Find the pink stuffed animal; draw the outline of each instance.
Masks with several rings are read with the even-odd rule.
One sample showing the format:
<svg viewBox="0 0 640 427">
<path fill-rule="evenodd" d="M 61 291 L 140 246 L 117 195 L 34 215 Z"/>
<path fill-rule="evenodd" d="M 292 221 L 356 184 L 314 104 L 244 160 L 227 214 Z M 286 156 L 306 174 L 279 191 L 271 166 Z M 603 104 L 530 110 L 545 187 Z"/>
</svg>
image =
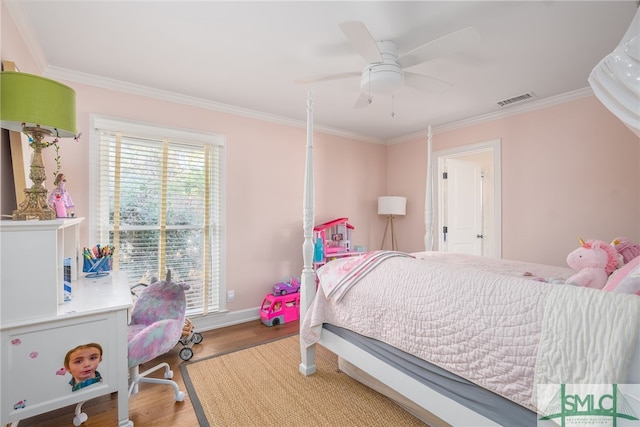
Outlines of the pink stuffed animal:
<svg viewBox="0 0 640 427">
<path fill-rule="evenodd" d="M 581 246 L 569 254 L 567 258 L 567 263 L 570 267 L 579 271 L 575 274 L 567 279 L 566 283 L 572 283 L 579 286 L 597 289 L 602 289 L 605 285 L 610 274 L 616 269 L 618 262 L 618 258 L 617 253 L 612 245 L 600 240 L 589 240 L 585 242 L 580 237 L 579 241 Z"/>
<path fill-rule="evenodd" d="M 633 243 L 630 239 L 624 237 L 620 237 L 613 240 L 612 245 L 620 255 L 622 258 L 622 263 L 619 267 L 630 262 L 632 260 L 640 255 L 640 244 Z"/>
</svg>

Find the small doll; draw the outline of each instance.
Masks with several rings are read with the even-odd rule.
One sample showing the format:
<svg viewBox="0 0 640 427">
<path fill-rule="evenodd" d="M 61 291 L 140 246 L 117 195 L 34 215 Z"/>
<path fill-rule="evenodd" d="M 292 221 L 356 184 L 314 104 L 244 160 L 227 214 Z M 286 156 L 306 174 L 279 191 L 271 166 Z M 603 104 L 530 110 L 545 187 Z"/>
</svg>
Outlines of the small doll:
<svg viewBox="0 0 640 427">
<path fill-rule="evenodd" d="M 57 187 L 50 193 L 48 201 L 49 205 L 54 211 L 56 210 L 55 203 L 58 196 L 60 196 L 60 198 L 64 204 L 67 212 L 68 212 L 74 208 L 74 204 L 70 195 L 65 188 L 66 183 L 66 179 L 65 174 L 59 173 L 54 180 L 54 184 Z"/>
</svg>

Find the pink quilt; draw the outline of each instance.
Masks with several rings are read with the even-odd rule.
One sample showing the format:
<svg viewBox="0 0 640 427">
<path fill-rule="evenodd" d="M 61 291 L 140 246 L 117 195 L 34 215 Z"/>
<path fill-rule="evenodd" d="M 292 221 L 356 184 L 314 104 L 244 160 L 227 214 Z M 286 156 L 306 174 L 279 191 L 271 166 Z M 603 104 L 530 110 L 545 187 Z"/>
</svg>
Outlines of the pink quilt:
<svg viewBox="0 0 640 427">
<path fill-rule="evenodd" d="M 554 304 L 558 289 L 562 289 L 566 298 L 597 304 L 602 291 L 550 283 L 557 278 L 560 282 L 574 273 L 572 269 L 462 255 L 425 253 L 403 256 L 376 253 L 355 259 L 331 261 L 318 272 L 322 291 L 317 293 L 302 322 L 301 337 L 308 347 L 319 340 L 323 323 L 330 323 L 379 340 L 439 366 L 535 411 L 532 400 L 539 347 L 543 329 L 565 323 L 545 320 L 548 304 Z M 552 333 L 552 347 L 544 351 L 558 351 L 550 360 L 573 359 L 585 346 L 574 339 L 571 330 L 561 327 Z M 606 329 L 602 334 L 612 342 L 627 342 L 639 328 L 624 331 L 623 324 L 604 320 L 600 326 Z M 609 306 L 622 308 L 621 304 L 629 305 L 629 312 L 638 312 L 638 297 L 623 295 L 621 300 L 608 302 Z M 588 307 L 564 304 L 557 311 L 569 321 Z M 555 348 L 553 342 L 562 341 L 577 348 Z M 622 360 L 611 372 L 621 372 L 625 367 Z M 593 355 L 607 362 L 607 351 Z M 584 338 L 592 347 L 595 338 L 585 334 Z M 628 335 L 618 335 L 622 331 Z"/>
</svg>

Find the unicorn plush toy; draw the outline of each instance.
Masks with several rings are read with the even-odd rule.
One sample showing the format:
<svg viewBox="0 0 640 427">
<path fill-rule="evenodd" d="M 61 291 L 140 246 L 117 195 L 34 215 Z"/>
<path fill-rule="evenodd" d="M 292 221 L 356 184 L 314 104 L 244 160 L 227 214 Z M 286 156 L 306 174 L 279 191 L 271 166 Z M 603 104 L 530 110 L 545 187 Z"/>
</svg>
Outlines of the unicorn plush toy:
<svg viewBox="0 0 640 427">
<path fill-rule="evenodd" d="M 579 241 L 581 246 L 570 253 L 567 258 L 567 264 L 572 268 L 579 271 L 575 274 L 567 279 L 566 282 L 580 286 L 597 289 L 601 289 L 606 285 L 609 275 L 617 268 L 618 262 L 618 258 L 617 251 L 609 244 L 600 240 L 591 240 L 585 241 L 580 238 Z"/>
<path fill-rule="evenodd" d="M 619 268 L 630 262 L 635 258 L 640 256 L 640 244 L 633 243 L 630 239 L 623 237 L 615 238 L 611 244 L 619 254 L 620 262 Z"/>
</svg>

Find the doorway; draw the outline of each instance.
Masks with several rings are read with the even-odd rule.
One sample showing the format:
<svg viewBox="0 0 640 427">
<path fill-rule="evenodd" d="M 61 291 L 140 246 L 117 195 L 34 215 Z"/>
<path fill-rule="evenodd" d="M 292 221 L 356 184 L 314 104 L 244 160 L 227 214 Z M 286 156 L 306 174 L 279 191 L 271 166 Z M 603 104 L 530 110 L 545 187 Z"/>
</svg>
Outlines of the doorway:
<svg viewBox="0 0 640 427">
<path fill-rule="evenodd" d="M 433 170 L 437 171 L 436 223 L 438 239 L 437 250 L 472 254 L 501 259 L 501 142 L 500 139 L 441 151 L 433 152 Z"/>
</svg>

